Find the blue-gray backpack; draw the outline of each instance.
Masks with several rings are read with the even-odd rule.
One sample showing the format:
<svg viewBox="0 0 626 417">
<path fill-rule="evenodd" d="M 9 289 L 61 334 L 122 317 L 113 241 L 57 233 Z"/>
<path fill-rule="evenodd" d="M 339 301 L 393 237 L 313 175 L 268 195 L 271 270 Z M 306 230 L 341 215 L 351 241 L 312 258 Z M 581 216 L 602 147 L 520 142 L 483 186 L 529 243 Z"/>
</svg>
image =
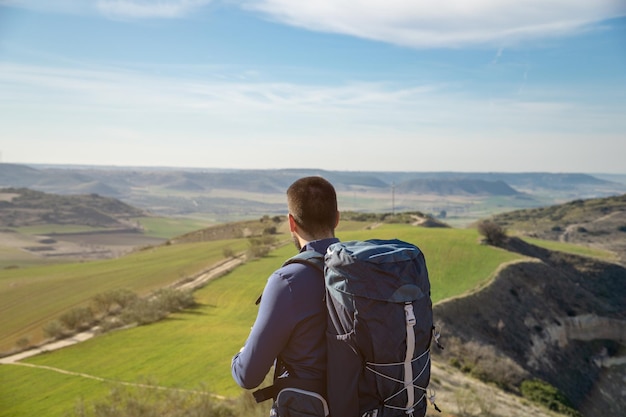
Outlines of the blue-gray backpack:
<svg viewBox="0 0 626 417">
<path fill-rule="evenodd" d="M 328 353 L 327 400 L 331 417 L 421 417 L 425 415 L 428 399 L 437 407 L 427 393 L 430 376 L 430 347 L 434 331 L 429 277 L 424 256 L 418 246 L 398 240 L 368 240 L 341 242 L 331 245 L 324 256 L 312 251 L 305 251 L 286 261 L 308 263 L 324 271 L 328 317 L 327 335 Z"/>
</svg>

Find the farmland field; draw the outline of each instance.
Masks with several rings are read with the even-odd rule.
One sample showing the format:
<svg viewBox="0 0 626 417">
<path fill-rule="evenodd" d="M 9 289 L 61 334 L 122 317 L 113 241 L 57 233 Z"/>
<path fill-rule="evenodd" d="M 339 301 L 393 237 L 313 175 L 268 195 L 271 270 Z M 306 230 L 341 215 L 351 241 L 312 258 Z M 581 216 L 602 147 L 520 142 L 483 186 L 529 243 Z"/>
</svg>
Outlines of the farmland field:
<svg viewBox="0 0 626 417">
<path fill-rule="evenodd" d="M 243 240 L 225 241 L 194 244 L 166 245 L 136 252 L 121 258 L 81 263 L 73 263 L 4 270 L 0 278 L 0 351 L 11 349 L 18 339 L 26 337 L 35 344 L 42 340 L 41 327 L 70 308 L 88 303 L 91 298 L 97 294 L 111 289 L 124 288 L 143 294 L 200 272 L 224 258 L 223 250 L 226 246 L 236 252 L 244 250 L 247 246 L 247 241 Z"/>
</svg>

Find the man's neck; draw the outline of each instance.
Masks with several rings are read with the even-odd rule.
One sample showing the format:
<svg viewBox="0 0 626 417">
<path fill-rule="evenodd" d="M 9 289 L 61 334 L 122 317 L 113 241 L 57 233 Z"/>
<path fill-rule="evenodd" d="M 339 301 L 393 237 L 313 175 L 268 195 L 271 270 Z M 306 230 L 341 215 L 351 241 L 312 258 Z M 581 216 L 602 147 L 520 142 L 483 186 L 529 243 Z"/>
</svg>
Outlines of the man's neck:
<svg viewBox="0 0 626 417">
<path fill-rule="evenodd" d="M 329 235 L 325 235 L 318 237 L 312 237 L 308 236 L 304 237 L 297 234 L 297 238 L 299 242 L 301 248 L 303 248 L 311 242 L 319 240 L 335 238 L 334 234 L 327 234 Z"/>
</svg>

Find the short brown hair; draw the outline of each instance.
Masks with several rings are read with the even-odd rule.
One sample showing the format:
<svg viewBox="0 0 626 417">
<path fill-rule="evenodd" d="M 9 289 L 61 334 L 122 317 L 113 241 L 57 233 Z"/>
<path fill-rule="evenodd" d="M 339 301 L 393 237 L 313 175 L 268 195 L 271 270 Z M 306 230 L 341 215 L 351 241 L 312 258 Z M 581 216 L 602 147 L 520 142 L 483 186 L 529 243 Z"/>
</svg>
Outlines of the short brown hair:
<svg viewBox="0 0 626 417">
<path fill-rule="evenodd" d="M 298 225 L 313 237 L 316 237 L 324 233 L 333 232 L 337 221 L 337 199 L 335 190 L 332 184 L 320 176 L 303 177 L 296 181 L 287 189 L 288 210 Z"/>
</svg>

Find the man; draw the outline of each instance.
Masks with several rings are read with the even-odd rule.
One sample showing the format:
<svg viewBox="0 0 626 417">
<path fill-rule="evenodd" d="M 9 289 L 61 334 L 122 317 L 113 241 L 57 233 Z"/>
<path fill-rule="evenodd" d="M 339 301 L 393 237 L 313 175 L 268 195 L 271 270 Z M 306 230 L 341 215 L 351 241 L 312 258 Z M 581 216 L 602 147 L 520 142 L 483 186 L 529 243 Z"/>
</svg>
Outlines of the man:
<svg viewBox="0 0 626 417">
<path fill-rule="evenodd" d="M 310 382 L 313 391 L 325 396 L 326 362 L 326 344 L 325 335 L 326 325 L 325 286 L 322 274 L 312 266 L 300 263 L 289 263 L 277 270 L 269 277 L 261 298 L 258 314 L 245 345 L 232 361 L 232 374 L 235 381 L 243 388 L 252 389 L 260 385 L 276 361 L 275 383 L 294 380 Z M 339 220 L 336 193 L 333 186 L 322 177 L 305 177 L 294 182 L 287 190 L 289 228 L 296 246 L 301 252 L 311 250 L 324 254 L 331 244 L 338 242 L 334 232 Z M 277 392 L 273 391 L 269 397 L 276 397 Z"/>
</svg>

